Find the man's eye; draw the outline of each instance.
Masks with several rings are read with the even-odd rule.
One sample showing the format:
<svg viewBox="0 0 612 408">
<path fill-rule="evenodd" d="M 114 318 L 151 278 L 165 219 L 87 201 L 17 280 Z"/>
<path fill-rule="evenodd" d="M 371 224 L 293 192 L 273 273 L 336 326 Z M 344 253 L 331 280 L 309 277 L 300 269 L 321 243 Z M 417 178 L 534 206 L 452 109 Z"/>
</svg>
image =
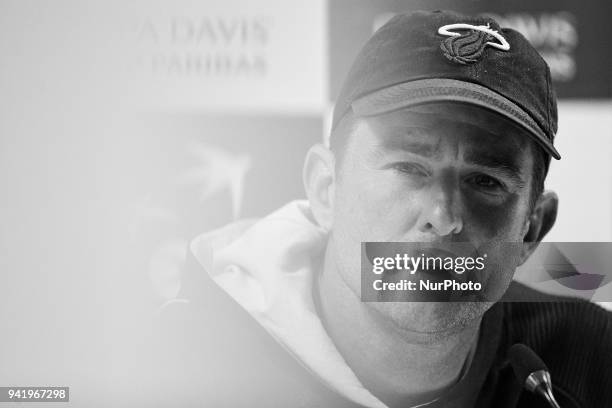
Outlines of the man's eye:
<svg viewBox="0 0 612 408">
<path fill-rule="evenodd" d="M 483 174 L 479 174 L 481 175 L 476 175 L 471 178 L 471 183 L 480 189 L 488 191 L 498 191 L 503 190 L 504 186 L 501 182 L 494 178 Z"/>
</svg>

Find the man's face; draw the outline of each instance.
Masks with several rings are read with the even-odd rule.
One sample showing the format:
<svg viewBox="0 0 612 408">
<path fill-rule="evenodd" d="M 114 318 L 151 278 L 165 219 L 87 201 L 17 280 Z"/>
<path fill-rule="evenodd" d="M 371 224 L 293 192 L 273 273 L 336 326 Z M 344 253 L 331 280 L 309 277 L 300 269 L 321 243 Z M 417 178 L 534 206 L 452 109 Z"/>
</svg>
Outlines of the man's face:
<svg viewBox="0 0 612 408">
<path fill-rule="evenodd" d="M 446 243 L 462 242 L 479 249 L 492 242 L 521 242 L 525 234 L 530 210 L 530 193 L 532 186 L 533 154 L 525 131 L 497 114 L 477 107 L 448 103 L 427 105 L 359 120 L 347 141 L 336 168 L 333 220 L 328 248 L 335 269 L 356 295 L 360 295 L 360 243 L 367 241 L 394 241 Z M 420 332 L 445 332 L 473 322 L 485 312 L 490 303 L 422 303 L 392 302 L 369 304 L 404 329 Z M 498 261 L 508 263 L 491 282 L 500 293 L 506 290 L 516 266 L 513 259 L 498 256 Z"/>
</svg>

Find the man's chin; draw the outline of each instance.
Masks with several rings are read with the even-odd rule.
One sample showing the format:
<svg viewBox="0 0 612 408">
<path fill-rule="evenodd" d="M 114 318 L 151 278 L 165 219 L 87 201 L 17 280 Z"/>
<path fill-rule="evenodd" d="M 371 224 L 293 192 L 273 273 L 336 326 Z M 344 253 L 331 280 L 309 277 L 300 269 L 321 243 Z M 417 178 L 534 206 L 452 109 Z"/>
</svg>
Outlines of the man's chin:
<svg viewBox="0 0 612 408">
<path fill-rule="evenodd" d="M 440 337 L 440 338 L 464 331 L 469 328 L 475 327 L 479 324 L 482 317 L 492 304 L 491 302 L 374 302 L 369 304 L 384 324 L 391 324 L 408 336 L 413 336 L 416 340 L 421 339 L 428 341 Z"/>
</svg>

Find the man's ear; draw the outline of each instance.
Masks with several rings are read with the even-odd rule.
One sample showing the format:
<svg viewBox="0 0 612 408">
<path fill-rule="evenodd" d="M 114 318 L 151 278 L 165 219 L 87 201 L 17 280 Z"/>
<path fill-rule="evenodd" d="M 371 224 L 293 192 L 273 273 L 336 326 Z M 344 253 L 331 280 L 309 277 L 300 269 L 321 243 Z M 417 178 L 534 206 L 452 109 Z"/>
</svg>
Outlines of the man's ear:
<svg viewBox="0 0 612 408">
<path fill-rule="evenodd" d="M 327 230 L 331 229 L 333 218 L 333 211 L 335 180 L 335 161 L 333 153 L 326 147 L 321 144 L 316 144 L 310 148 L 306 156 L 303 171 L 303 181 L 307 197 L 310 203 L 312 212 L 318 224 Z"/>
<path fill-rule="evenodd" d="M 555 192 L 549 191 L 545 191 L 540 196 L 536 202 L 528 219 L 526 222 L 523 240 L 524 244 L 520 262 L 521 265 L 526 261 L 537 248 L 539 244 L 545 236 L 552 228 L 556 220 L 558 208 L 558 198 Z"/>
</svg>

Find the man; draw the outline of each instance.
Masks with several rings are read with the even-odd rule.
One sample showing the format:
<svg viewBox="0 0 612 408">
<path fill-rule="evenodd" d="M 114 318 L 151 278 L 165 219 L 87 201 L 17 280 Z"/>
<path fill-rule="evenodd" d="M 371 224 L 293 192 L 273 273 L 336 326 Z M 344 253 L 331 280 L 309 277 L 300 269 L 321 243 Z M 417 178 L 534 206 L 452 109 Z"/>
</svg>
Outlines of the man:
<svg viewBox="0 0 612 408">
<path fill-rule="evenodd" d="M 444 12 L 418 12 L 394 17 L 367 42 L 352 67 L 335 108 L 330 146 L 315 145 L 306 156 L 303 178 L 308 201 L 293 202 L 262 220 L 238 223 L 197 238 L 193 244 L 180 298 L 162 310 L 161 351 L 153 377 L 160 384 L 155 398 L 177 405 L 229 406 L 382 407 L 503 407 L 548 406 L 545 399 L 525 391 L 509 363 L 508 349 L 515 343 L 526 343 L 545 361 L 552 375 L 555 395 L 562 407 L 600 407 L 612 405 L 612 317 L 593 303 L 545 296 L 511 281 L 515 268 L 526 260 L 554 224 L 558 202 L 556 194 L 542 190 L 551 157 L 561 158 L 553 145 L 557 125 L 556 104 L 547 65 L 519 32 L 501 28 L 491 19 Z M 361 245 L 362 241 L 427 243 L 439 245 L 462 243 L 477 248 L 500 242 L 521 244 L 515 257 L 497 253 L 498 271 L 485 270 L 486 301 L 456 302 L 361 302 Z"/>
</svg>

